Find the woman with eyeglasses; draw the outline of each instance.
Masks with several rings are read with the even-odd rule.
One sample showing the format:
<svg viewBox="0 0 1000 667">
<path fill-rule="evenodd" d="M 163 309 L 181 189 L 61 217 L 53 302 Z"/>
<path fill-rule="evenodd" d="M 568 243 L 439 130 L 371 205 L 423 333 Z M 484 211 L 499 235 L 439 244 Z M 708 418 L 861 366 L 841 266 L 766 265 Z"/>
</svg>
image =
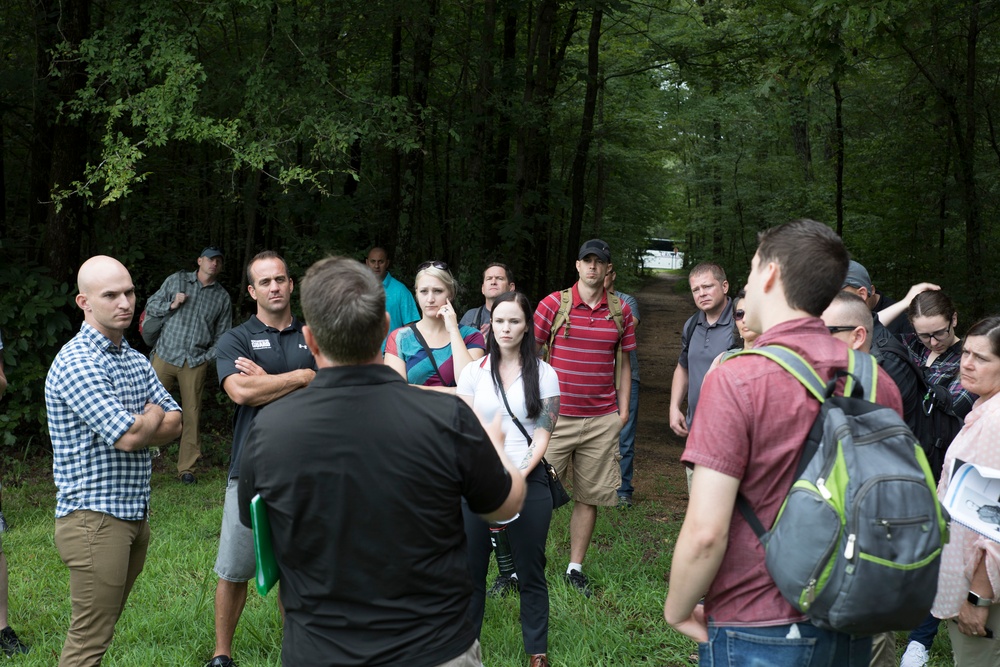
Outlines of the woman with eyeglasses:
<svg viewBox="0 0 1000 667">
<path fill-rule="evenodd" d="M 390 332 L 386 345 L 384 363 L 394 369 L 411 384 L 422 388 L 454 394 L 458 378 L 469 363 L 485 355 L 485 341 L 478 329 L 460 326 L 452 301 L 457 291 L 457 283 L 444 262 L 430 261 L 418 266 L 415 282 L 416 299 L 422 315 L 421 320 Z"/>
<path fill-rule="evenodd" d="M 720 354 L 712 363 L 710 370 L 714 369 L 726 359 L 738 352 L 743 350 L 752 348 L 754 342 L 760 334 L 752 330 L 747 325 L 746 316 L 744 305 L 745 291 L 741 290 L 733 300 L 733 316 L 736 331 L 742 340 L 742 346 L 734 347 Z"/>
<path fill-rule="evenodd" d="M 488 422 L 500 413 L 505 437 L 505 453 L 524 475 L 528 490 L 520 516 L 507 524 L 504 531 L 508 537 L 520 592 L 520 615 L 523 644 L 531 667 L 548 667 L 547 646 L 549 599 L 545 573 L 545 547 L 553 506 L 547 475 L 541 463 L 559 414 L 560 392 L 558 377 L 550 365 L 538 359 L 533 330 L 533 309 L 525 295 L 518 291 L 499 294 L 493 304 L 488 342 L 489 355 L 483 360 L 469 365 L 459 378 L 458 395 Z M 485 588 L 490 550 L 490 527 L 463 503 L 463 511 L 473 592 L 468 613 L 477 630 L 481 630 L 485 606 Z"/>
<path fill-rule="evenodd" d="M 904 299 L 878 313 L 880 321 L 886 325 L 905 310 L 915 333 L 902 334 L 901 338 L 908 348 L 912 360 L 922 369 L 925 381 L 935 395 L 925 398 L 925 403 L 933 405 L 933 409 L 943 409 L 960 418 L 964 418 L 972 408 L 977 396 L 961 385 L 960 368 L 962 349 L 961 340 L 957 333 L 957 313 L 952 301 L 938 286 L 928 283 L 913 286 Z"/>
</svg>

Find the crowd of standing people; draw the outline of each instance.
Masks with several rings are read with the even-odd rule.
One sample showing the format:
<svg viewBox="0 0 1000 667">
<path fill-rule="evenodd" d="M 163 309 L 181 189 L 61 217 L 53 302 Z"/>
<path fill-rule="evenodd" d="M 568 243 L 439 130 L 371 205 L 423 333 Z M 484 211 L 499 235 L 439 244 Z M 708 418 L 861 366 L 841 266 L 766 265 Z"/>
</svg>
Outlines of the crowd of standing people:
<svg viewBox="0 0 1000 667">
<path fill-rule="evenodd" d="M 458 317 L 458 282 L 444 261 L 419 264 L 411 291 L 391 274 L 387 250 L 374 246 L 362 262 L 337 256 L 318 261 L 302 277 L 302 322 L 292 312 L 293 277 L 279 253 L 261 251 L 246 266 L 246 289 L 256 312 L 233 328 L 231 296 L 220 283 L 223 250 L 210 245 L 197 257 L 197 270 L 172 273 L 146 303 L 142 321 L 150 358 L 131 347 L 125 335 L 138 309 L 129 269 L 111 257 L 95 256 L 79 267 L 77 303 L 85 322 L 52 363 L 44 388 L 57 494 L 55 544 L 70 574 L 71 618 L 59 665 L 100 665 L 149 549 L 151 450 L 179 439 L 178 481 L 195 485 L 201 452 L 198 417 L 209 364 L 214 361 L 221 388 L 234 405 L 233 434 L 216 562 L 215 647 L 206 667 L 234 667 L 233 639 L 256 568 L 250 502 L 257 495 L 267 504 L 279 567 L 284 664 L 482 667 L 480 639 L 487 594 L 518 594 L 523 644 L 529 667 L 548 667 L 549 598 L 545 551 L 553 509 L 551 470 L 572 482 L 570 541 L 563 581 L 586 598 L 594 593 L 584 567 L 600 507 L 632 508 L 639 370 L 635 332 L 641 320 L 637 300 L 616 290 L 611 247 L 594 238 L 578 249 L 575 283 L 532 304 L 503 263 L 490 263 L 483 272 L 483 303 Z M 725 270 L 716 263 L 698 264 L 688 276 L 697 312 L 684 324 L 668 409 L 670 429 L 685 439 L 690 501 L 674 551 L 664 615 L 669 624 L 698 643 L 700 664 L 895 665 L 895 635 L 854 636 L 818 627 L 782 597 L 764 567 L 763 551 L 749 523 L 733 512 L 738 496 L 747 499 L 765 525 L 773 522 L 794 479 L 798 454 L 820 407 L 791 375 L 763 357 L 738 353 L 754 346 L 781 345 L 800 355 L 826 380 L 844 366 L 848 349 L 872 353 L 879 360 L 877 401 L 898 413 L 919 439 L 945 494 L 954 459 L 1000 468 L 995 452 L 1000 386 L 1000 318 L 985 318 L 958 337 L 958 315 L 948 296 L 932 283 L 916 284 L 899 303 L 885 297 L 828 226 L 800 219 L 764 232 L 743 291 L 733 299 Z M 1000 581 L 1000 543 L 953 524 L 932 615 L 909 636 L 902 667 L 924 665 L 941 619 L 945 619 L 958 665 L 1000 664 L 992 632 Z M 30 650 L 7 623 L 7 563 L 0 542 L 0 648 L 9 656 Z M 501 566 L 498 581 L 486 586 L 491 552 Z M 0 364 L 0 396 L 7 386 Z"/>
</svg>

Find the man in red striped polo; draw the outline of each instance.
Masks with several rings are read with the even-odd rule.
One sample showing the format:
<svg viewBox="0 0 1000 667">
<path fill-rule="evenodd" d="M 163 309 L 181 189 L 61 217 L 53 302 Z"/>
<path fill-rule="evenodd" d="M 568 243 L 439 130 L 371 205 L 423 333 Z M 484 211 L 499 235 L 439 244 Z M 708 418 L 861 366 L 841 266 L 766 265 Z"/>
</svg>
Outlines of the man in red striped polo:
<svg viewBox="0 0 1000 667">
<path fill-rule="evenodd" d="M 565 577 L 568 583 L 586 596 L 590 595 L 589 581 L 582 571 L 582 565 L 594 530 L 598 506 L 617 506 L 617 490 L 621 483 L 618 440 L 620 431 L 628 419 L 631 379 L 628 355 L 636 346 L 632 313 L 628 305 L 622 304 L 622 334 L 608 304 L 604 281 L 610 267 L 610 248 L 603 240 L 591 239 L 581 246 L 576 264 L 579 280 L 571 287 L 568 319 L 553 333 L 552 328 L 561 304 L 561 292 L 554 292 L 540 301 L 534 315 L 534 334 L 539 346 L 548 345 L 552 332 L 549 361 L 559 377 L 561 395 L 559 417 L 545 456 L 562 477 L 572 460 L 574 505 L 570 526 L 571 554 Z M 615 372 L 616 348 L 620 345 L 624 356 L 616 391 Z"/>
</svg>

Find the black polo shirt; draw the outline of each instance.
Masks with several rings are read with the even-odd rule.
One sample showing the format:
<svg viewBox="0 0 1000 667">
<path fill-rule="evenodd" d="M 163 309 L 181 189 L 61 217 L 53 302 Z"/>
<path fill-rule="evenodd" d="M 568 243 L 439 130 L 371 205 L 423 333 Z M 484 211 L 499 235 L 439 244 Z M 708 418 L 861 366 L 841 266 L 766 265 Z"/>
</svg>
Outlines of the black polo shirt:
<svg viewBox="0 0 1000 667">
<path fill-rule="evenodd" d="M 245 448 L 239 482 L 241 521 L 250 526 L 248 503 L 258 492 L 267 505 L 276 560 L 282 573 L 280 593 L 286 612 L 282 653 L 283 664 L 319 666 L 390 665 L 429 667 L 451 660 L 468 649 L 477 636 L 466 612 L 472 592 L 460 500 L 465 497 L 473 511 L 486 514 L 500 507 L 510 492 L 511 480 L 473 411 L 456 397 L 411 387 L 391 368 L 375 364 L 321 369 L 309 387 L 267 405 L 257 416 Z"/>
<path fill-rule="evenodd" d="M 254 314 L 244 323 L 226 332 L 218 341 L 216 362 L 220 386 L 228 376 L 239 373 L 234 363 L 238 357 L 248 358 L 260 366 L 266 373 L 274 375 L 302 369 L 316 369 L 315 361 L 305 342 L 302 332 L 302 323 L 294 317 L 290 326 L 281 331 L 265 325 Z M 238 476 L 240 456 L 252 423 L 262 406 L 236 405 L 233 420 L 233 439 L 231 461 L 229 471 L 229 478 Z"/>
</svg>

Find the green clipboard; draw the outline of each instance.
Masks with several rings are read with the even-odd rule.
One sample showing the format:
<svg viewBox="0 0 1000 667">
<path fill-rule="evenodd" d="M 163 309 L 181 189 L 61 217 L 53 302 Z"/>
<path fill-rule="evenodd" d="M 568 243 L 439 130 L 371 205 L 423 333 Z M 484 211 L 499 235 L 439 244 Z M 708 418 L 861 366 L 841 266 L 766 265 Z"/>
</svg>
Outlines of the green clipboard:
<svg viewBox="0 0 1000 667">
<path fill-rule="evenodd" d="M 258 493 L 250 502 L 250 510 L 256 565 L 256 573 L 255 582 L 257 591 L 261 596 L 265 596 L 280 578 L 280 572 L 274 556 L 270 525 L 266 505 Z"/>
</svg>

